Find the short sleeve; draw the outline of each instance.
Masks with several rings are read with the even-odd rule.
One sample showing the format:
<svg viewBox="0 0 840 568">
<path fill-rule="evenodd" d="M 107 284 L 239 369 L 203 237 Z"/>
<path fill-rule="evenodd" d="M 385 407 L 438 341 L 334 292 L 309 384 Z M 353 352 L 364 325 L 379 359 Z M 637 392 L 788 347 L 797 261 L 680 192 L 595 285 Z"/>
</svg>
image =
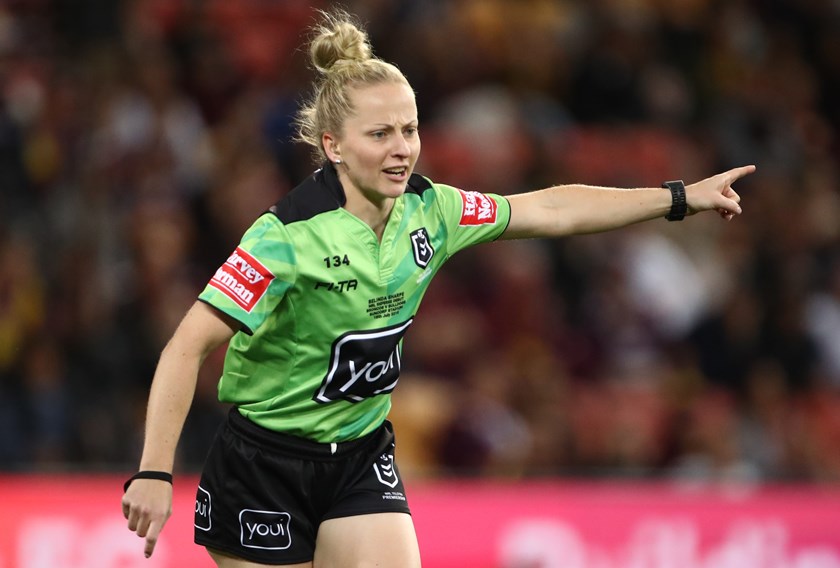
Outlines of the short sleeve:
<svg viewBox="0 0 840 568">
<path fill-rule="evenodd" d="M 450 256 L 461 250 L 470 246 L 495 240 L 500 237 L 508 225 L 510 218 L 510 206 L 506 198 L 500 195 L 461 190 L 447 185 L 435 184 L 436 199 L 448 231 L 447 251 Z"/>
<path fill-rule="evenodd" d="M 239 244 L 224 263 L 219 267 L 198 298 L 240 322 L 247 333 L 251 333 L 261 325 L 276 308 L 288 289 L 295 283 L 296 265 L 294 247 L 283 224 L 270 212 L 259 218 L 244 234 Z"/>
</svg>

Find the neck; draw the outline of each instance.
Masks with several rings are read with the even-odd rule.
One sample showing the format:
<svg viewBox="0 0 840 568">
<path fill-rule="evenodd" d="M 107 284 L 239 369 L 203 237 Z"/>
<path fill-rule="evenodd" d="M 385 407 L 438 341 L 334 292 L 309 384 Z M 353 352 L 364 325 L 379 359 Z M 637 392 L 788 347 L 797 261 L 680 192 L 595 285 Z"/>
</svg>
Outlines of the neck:
<svg viewBox="0 0 840 568">
<path fill-rule="evenodd" d="M 381 239 L 384 229 L 389 217 L 394 203 L 394 199 L 388 199 L 378 204 L 370 202 L 363 198 L 359 199 L 352 199 L 349 195 L 344 208 L 352 214 L 360 219 L 371 227 L 378 239 Z"/>
<path fill-rule="evenodd" d="M 395 198 L 383 198 L 376 200 L 372 200 L 360 192 L 352 190 L 347 191 L 348 185 L 344 184 L 346 201 L 344 207 L 347 211 L 361 220 L 371 227 L 377 238 L 381 240 L 384 230 L 395 202 Z"/>
</svg>

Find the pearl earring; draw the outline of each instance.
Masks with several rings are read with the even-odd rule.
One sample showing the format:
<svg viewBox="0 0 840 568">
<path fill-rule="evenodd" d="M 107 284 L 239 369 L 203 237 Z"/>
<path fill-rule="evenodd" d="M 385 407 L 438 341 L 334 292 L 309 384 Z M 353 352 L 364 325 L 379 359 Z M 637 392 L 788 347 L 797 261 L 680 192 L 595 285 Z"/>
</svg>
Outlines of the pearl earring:
<svg viewBox="0 0 840 568">
<path fill-rule="evenodd" d="M 341 164 L 342 163 L 341 159 L 336 159 L 334 163 L 337 165 Z"/>
</svg>

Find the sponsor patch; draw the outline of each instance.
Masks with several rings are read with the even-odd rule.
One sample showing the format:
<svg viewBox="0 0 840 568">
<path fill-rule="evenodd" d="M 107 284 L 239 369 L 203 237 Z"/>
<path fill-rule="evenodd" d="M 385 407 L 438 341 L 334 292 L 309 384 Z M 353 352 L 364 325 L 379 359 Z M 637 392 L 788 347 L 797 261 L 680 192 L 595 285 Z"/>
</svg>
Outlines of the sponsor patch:
<svg viewBox="0 0 840 568">
<path fill-rule="evenodd" d="M 239 513 L 241 542 L 242 547 L 270 550 L 282 550 L 291 547 L 291 538 L 290 527 L 291 515 L 286 512 L 268 511 L 244 509 Z"/>
<path fill-rule="evenodd" d="M 377 395 L 391 392 L 398 382 L 401 364 L 399 343 L 414 319 L 410 319 L 403 323 L 389 327 L 372 330 L 349 332 L 339 337 L 332 345 L 330 358 L 331 366 L 318 391 L 312 396 L 317 403 L 327 403 L 340 400 L 358 402 Z"/>
<path fill-rule="evenodd" d="M 462 215 L 459 225 L 472 225 L 491 224 L 496 222 L 497 210 L 497 203 L 491 198 L 479 192 L 459 190 L 462 198 Z"/>
<path fill-rule="evenodd" d="M 249 314 L 256 304 L 262 297 L 275 277 L 264 265 L 241 248 L 237 247 L 227 260 L 215 273 L 209 284 L 226 295 Z"/>
<path fill-rule="evenodd" d="M 212 528 L 211 517 L 211 494 L 200 486 L 198 486 L 197 494 L 195 504 L 195 511 L 194 522 L 195 528 L 204 531 L 208 531 Z"/>
</svg>

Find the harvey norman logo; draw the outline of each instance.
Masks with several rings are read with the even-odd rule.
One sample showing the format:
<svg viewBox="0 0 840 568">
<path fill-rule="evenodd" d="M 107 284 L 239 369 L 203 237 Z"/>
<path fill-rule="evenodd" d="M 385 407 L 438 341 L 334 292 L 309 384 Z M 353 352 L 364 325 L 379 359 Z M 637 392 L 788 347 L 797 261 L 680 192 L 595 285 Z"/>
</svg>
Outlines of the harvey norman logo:
<svg viewBox="0 0 840 568">
<path fill-rule="evenodd" d="M 253 308 L 265 293 L 274 276 L 264 265 L 238 246 L 224 264 L 215 273 L 209 284 L 223 293 L 246 311 L 251 312 Z"/>
<path fill-rule="evenodd" d="M 459 225 L 472 225 L 491 224 L 496 222 L 497 210 L 497 204 L 493 199 L 481 193 L 474 191 L 467 191 L 459 190 L 462 198 L 462 215 Z"/>
</svg>

